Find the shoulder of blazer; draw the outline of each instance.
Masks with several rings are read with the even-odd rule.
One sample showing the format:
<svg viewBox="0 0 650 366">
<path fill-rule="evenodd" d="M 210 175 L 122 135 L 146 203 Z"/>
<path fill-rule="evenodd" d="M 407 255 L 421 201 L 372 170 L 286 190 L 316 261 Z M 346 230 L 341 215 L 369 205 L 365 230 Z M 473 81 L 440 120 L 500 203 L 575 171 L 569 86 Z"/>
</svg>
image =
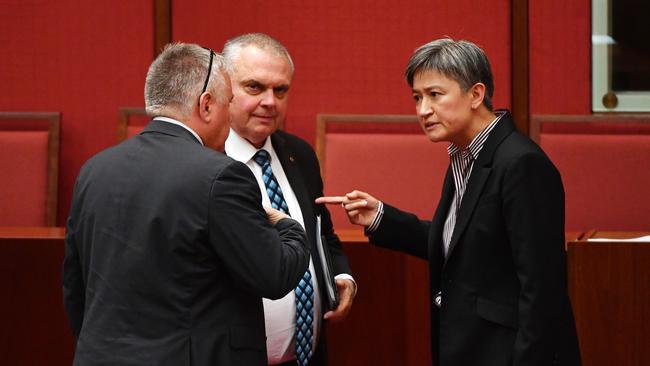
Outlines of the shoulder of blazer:
<svg viewBox="0 0 650 366">
<path fill-rule="evenodd" d="M 154 132 L 155 133 L 160 133 L 172 136 L 180 137 L 191 141 L 200 144 L 200 143 L 193 134 L 186 129 L 180 126 L 170 123 L 162 121 L 155 120 L 151 120 L 139 134 L 141 135 Z"/>
<path fill-rule="evenodd" d="M 152 135 L 163 135 L 177 137 L 166 144 L 164 148 L 175 152 L 172 157 L 184 165 L 184 170 L 193 172 L 193 176 L 210 176 L 213 181 L 219 177 L 225 169 L 233 169 L 233 165 L 241 164 L 228 156 L 224 153 L 206 147 L 199 142 L 193 134 L 186 129 L 180 126 L 162 121 L 152 120 L 139 135 L 141 136 Z M 124 144 L 130 142 L 137 143 L 135 138 L 125 140 Z"/>
<path fill-rule="evenodd" d="M 271 138 L 274 148 L 280 147 L 281 148 L 288 148 L 297 152 L 313 152 L 313 149 L 309 143 L 303 139 L 293 134 L 280 130 L 278 130 L 271 135 Z"/>
<path fill-rule="evenodd" d="M 282 131 L 278 130 L 271 135 L 271 139 L 273 146 L 283 163 L 283 167 L 287 159 L 292 163 L 297 164 L 302 169 L 315 169 L 319 172 L 318 160 L 314 151 L 310 144 L 298 136 Z"/>
<path fill-rule="evenodd" d="M 516 130 L 511 115 L 507 110 L 505 113 L 494 128 L 490 133 L 478 157 L 477 162 L 478 166 L 491 166 L 496 151 L 503 141 Z"/>
<path fill-rule="evenodd" d="M 504 117 L 495 128 L 490 135 L 484 147 L 485 153 L 482 150 L 476 162 L 485 167 L 495 167 L 498 161 L 500 166 L 505 166 L 511 164 L 519 158 L 530 154 L 542 157 L 552 163 L 541 147 L 535 142 L 527 136 L 517 131 L 513 124 L 511 116 L 509 114 Z"/>
</svg>

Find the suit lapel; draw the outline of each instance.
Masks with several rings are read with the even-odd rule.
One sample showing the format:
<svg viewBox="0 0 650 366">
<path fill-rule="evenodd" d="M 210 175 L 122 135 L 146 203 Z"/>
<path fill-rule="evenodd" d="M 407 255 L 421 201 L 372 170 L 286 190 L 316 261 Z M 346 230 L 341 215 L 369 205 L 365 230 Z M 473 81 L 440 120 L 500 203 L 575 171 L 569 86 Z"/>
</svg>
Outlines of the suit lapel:
<svg viewBox="0 0 650 366">
<path fill-rule="evenodd" d="M 484 185 L 491 171 L 491 167 L 477 166 L 478 160 L 473 168 L 465 191 L 463 195 L 459 212 L 450 243 L 447 258 L 450 257 L 460 237 L 464 231 L 472 215 L 474 209 Z"/>
<path fill-rule="evenodd" d="M 450 243 L 449 250 L 445 262 L 451 257 L 453 251 L 466 228 L 473 214 L 473 212 L 480 197 L 484 186 L 492 170 L 492 163 L 495 151 L 504 138 L 510 134 L 515 129 L 510 116 L 507 111 L 491 132 L 485 142 L 477 160 L 474 163 L 468 182 L 466 189 L 463 195 L 459 212 Z"/>
<path fill-rule="evenodd" d="M 276 133 L 271 135 L 271 141 L 293 191 L 298 201 L 302 214 L 306 232 L 310 242 L 310 249 L 311 253 L 316 253 L 315 224 L 315 216 L 312 203 L 296 161 L 298 159 L 287 144 L 285 139 L 280 135 Z M 317 263 L 314 256 L 312 255 L 315 266 Z M 316 273 L 320 273 L 319 269 Z"/>
<path fill-rule="evenodd" d="M 432 221 L 429 238 L 429 257 L 431 258 L 433 254 L 442 254 L 442 247 L 441 243 L 443 235 L 444 225 L 454 194 L 455 188 L 453 180 L 453 175 L 451 170 L 451 166 L 449 166 L 446 173 L 440 200 Z"/>
<path fill-rule="evenodd" d="M 312 199 L 307 189 L 298 165 L 298 160 L 300 157 L 295 154 L 288 145 L 284 137 L 277 133 L 271 134 L 271 141 L 293 191 L 298 201 L 302 214 L 306 233 L 310 243 L 309 248 L 317 278 L 319 285 L 323 284 L 322 269 L 316 246 L 315 214 Z"/>
</svg>

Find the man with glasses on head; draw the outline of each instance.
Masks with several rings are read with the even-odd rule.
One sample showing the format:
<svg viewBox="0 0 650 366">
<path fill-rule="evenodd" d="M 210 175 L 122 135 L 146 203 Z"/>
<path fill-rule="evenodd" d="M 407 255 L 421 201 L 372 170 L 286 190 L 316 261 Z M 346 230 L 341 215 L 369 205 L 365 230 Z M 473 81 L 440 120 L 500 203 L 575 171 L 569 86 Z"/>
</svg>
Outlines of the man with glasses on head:
<svg viewBox="0 0 650 366">
<path fill-rule="evenodd" d="M 264 299 L 264 307 L 266 322 L 268 361 L 270 365 L 326 365 L 324 321 L 339 321 L 345 318 L 351 307 L 356 291 L 356 285 L 351 276 L 351 270 L 338 238 L 334 232 L 329 212 L 324 205 L 314 205 L 314 199 L 322 195 L 323 187 L 318 160 L 313 150 L 307 142 L 295 136 L 279 130 L 286 116 L 290 86 L 293 75 L 293 63 L 287 50 L 281 43 L 265 34 L 256 33 L 239 36 L 228 41 L 223 50 L 224 57 L 233 65 L 232 81 L 233 99 L 230 108 L 232 129 L 226 143 L 226 151 L 229 156 L 246 164 L 256 176 L 265 205 L 276 207 L 303 224 L 309 238 L 309 247 L 311 254 L 310 268 L 304 274 L 296 289 L 280 300 Z M 326 282 L 317 248 L 317 215 L 322 219 L 323 244 L 331 252 L 332 261 L 331 265 L 341 301 L 335 309 L 330 309 L 327 301 Z"/>
<path fill-rule="evenodd" d="M 262 209 L 260 192 L 254 177 L 247 167 L 223 154 L 224 143 L 229 131 L 229 103 L 232 97 L 227 65 L 223 57 L 196 45 L 178 43 L 166 47 L 149 68 L 145 85 L 146 111 L 153 119 L 142 133 L 91 158 L 81 169 L 76 183 L 67 227 L 63 282 L 65 308 L 76 339 L 75 365 L 265 365 L 266 359 L 262 297 L 281 298 L 295 287 L 309 264 L 309 252 L 305 249 L 306 235 L 300 224 L 279 211 Z"/>
</svg>

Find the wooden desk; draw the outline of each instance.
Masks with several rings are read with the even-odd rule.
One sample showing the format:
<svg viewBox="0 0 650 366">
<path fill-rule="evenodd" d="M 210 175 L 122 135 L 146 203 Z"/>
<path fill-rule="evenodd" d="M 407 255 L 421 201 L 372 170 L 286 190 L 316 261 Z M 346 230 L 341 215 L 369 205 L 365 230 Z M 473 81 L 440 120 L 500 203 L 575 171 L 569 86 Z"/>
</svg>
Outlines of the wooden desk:
<svg viewBox="0 0 650 366">
<path fill-rule="evenodd" d="M 342 366 L 353 365 L 390 365 L 427 366 L 431 365 L 430 347 L 430 320 L 428 290 L 428 265 L 426 261 L 399 253 L 371 246 L 361 230 L 338 230 L 337 232 L 343 244 L 344 250 L 349 259 L 358 290 L 351 312 L 344 322 L 336 324 L 328 324 L 327 332 L 329 361 L 330 365 Z"/>
<path fill-rule="evenodd" d="M 565 233 L 565 240 L 567 243 L 571 241 L 575 241 L 581 238 L 585 234 L 582 232 L 574 231 L 570 231 Z"/>
<path fill-rule="evenodd" d="M 331 365 L 392 365 L 431 366 L 430 344 L 430 320 L 428 270 L 428 262 L 403 254 L 371 246 L 361 230 L 337 230 L 350 262 L 359 290 L 348 319 L 344 323 L 328 325 L 328 340 L 329 360 Z M 577 240 L 583 236 L 583 232 L 566 232 L 566 242 Z"/>
<path fill-rule="evenodd" d="M 590 231 L 583 239 L 569 242 L 568 247 L 569 289 L 576 319 L 583 364 L 585 366 L 610 365 L 624 366 L 631 365 L 650 365 L 650 354 L 647 350 L 650 337 L 650 243 L 624 242 L 613 240 L 605 242 L 591 242 L 584 240 L 590 237 L 597 238 L 615 238 L 622 239 L 647 235 L 647 232 L 600 232 Z"/>
<path fill-rule="evenodd" d="M 426 366 L 431 365 L 429 348 L 430 330 L 428 267 L 426 261 L 395 252 L 371 246 L 361 230 L 342 230 L 338 232 L 350 261 L 359 290 L 349 317 L 345 322 L 328 325 L 328 344 L 330 364 L 338 366 L 355 365 L 393 365 Z M 4 299 L 0 304 L 4 324 L 0 333 L 0 364 L 15 365 L 41 364 L 54 365 L 70 365 L 73 354 L 73 341 L 62 306 L 61 274 L 64 251 L 64 228 L 0 228 L 0 248 L 3 254 L 0 263 L 0 290 Z M 567 233 L 567 240 L 575 240 L 580 237 L 580 233 Z M 646 283 L 646 304 L 648 292 Z"/>
<path fill-rule="evenodd" d="M 5 243 L 17 240 L 19 241 L 24 240 L 32 240 L 42 242 L 55 242 L 64 240 L 65 230 L 63 227 L 0 227 L 0 243 Z"/>
<path fill-rule="evenodd" d="M 2 297 L 0 304 L 0 313 L 2 317 L 2 326 L 0 326 L 0 365 L 71 365 L 73 356 L 73 338 L 64 312 L 61 281 L 64 252 L 64 228 L 40 227 L 19 228 L 0 227 L 0 293 Z"/>
</svg>

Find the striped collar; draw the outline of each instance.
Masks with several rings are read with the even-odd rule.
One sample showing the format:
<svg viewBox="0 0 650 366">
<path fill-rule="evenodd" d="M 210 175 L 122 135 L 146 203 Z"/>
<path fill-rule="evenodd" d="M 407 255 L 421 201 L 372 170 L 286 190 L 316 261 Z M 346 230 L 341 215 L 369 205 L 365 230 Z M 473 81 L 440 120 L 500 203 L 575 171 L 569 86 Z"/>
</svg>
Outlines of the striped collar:
<svg viewBox="0 0 650 366">
<path fill-rule="evenodd" d="M 494 121 L 493 121 L 475 137 L 470 143 L 466 149 L 462 150 L 456 145 L 452 143 L 448 148 L 448 154 L 451 156 L 456 154 L 460 152 L 464 155 L 471 154 L 472 160 L 476 160 L 482 148 L 490 133 L 494 128 L 498 122 L 507 112 L 496 112 L 497 116 Z"/>
</svg>

